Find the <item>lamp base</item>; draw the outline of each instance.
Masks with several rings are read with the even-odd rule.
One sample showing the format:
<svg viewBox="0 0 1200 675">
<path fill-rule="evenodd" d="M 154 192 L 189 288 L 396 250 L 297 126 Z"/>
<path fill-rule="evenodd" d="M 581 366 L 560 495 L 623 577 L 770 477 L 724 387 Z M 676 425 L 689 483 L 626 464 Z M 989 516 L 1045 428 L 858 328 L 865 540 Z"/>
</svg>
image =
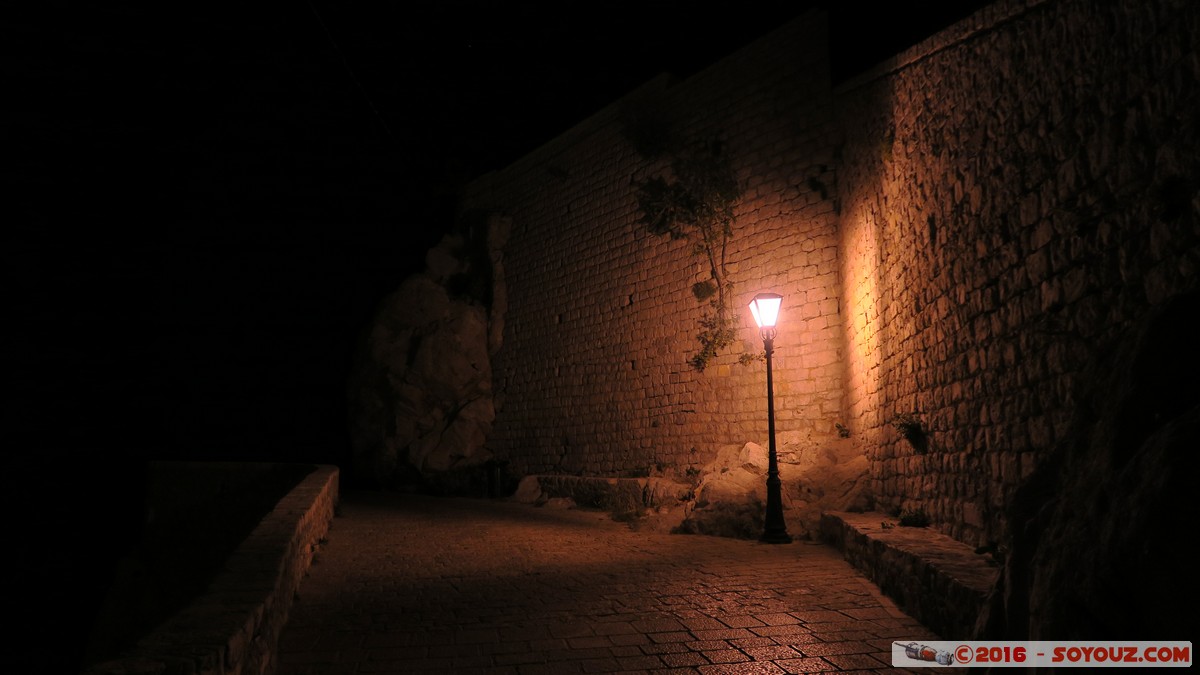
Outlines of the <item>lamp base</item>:
<svg viewBox="0 0 1200 675">
<path fill-rule="evenodd" d="M 774 544 L 783 544 L 792 543 L 793 539 L 785 530 L 768 530 L 763 533 L 760 538 L 759 541 L 763 543 Z"/>
</svg>

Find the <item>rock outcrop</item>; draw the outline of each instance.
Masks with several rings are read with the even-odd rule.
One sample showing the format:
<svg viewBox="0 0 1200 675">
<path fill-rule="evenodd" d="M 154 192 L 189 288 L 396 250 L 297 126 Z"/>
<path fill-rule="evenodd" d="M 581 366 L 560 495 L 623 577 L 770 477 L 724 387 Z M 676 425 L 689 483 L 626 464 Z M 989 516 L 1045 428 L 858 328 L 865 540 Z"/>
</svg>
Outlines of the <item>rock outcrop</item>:
<svg viewBox="0 0 1200 675">
<path fill-rule="evenodd" d="M 838 438 L 818 444 L 807 440 L 784 441 L 781 456 L 781 475 L 784 479 L 784 484 L 793 490 L 789 512 L 785 512 L 793 535 L 805 538 L 817 538 L 820 530 L 821 514 L 827 511 L 863 512 L 875 506 L 870 492 L 869 461 L 862 449 L 851 438 Z"/>
<path fill-rule="evenodd" d="M 868 465 L 866 457 L 847 438 L 819 445 L 802 438 L 783 438 L 777 449 L 785 520 L 791 536 L 804 539 L 818 538 L 821 514 L 825 510 L 860 511 L 870 508 L 871 502 L 867 489 Z M 685 511 L 685 516 L 676 531 L 680 532 L 755 539 L 762 534 L 766 497 L 766 478 L 768 470 L 768 450 L 754 443 L 747 443 L 741 447 L 731 446 L 721 449 L 713 461 L 700 470 L 694 501 Z"/>
<path fill-rule="evenodd" d="M 352 478 L 364 484 L 383 488 L 419 487 L 461 491 L 482 478 L 481 468 L 493 458 L 485 445 L 495 416 L 490 358 L 499 349 L 505 299 L 501 252 L 510 227 L 507 219 L 495 217 L 446 235 L 426 256 L 426 270 L 409 278 L 383 301 L 367 334 L 349 386 L 349 395 L 353 457 Z"/>
</svg>

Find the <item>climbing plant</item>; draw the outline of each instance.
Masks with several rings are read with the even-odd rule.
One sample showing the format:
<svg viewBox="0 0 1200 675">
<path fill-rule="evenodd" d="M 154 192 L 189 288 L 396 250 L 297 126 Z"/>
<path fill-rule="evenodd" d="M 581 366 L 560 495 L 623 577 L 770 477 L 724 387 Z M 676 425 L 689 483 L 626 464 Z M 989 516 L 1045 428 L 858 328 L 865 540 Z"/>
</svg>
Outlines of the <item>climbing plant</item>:
<svg viewBox="0 0 1200 675">
<path fill-rule="evenodd" d="M 697 338 L 701 349 L 688 360 L 696 371 L 704 371 L 711 360 L 736 340 L 739 316 L 731 307 L 733 285 L 726 270 L 726 256 L 733 233 L 733 207 L 741 196 L 741 191 L 723 142 L 714 138 L 689 146 L 676 146 L 654 154 L 664 154 L 670 159 L 667 169 L 662 173 L 635 183 L 637 200 L 642 214 L 641 222 L 653 233 L 691 241 L 693 253 L 705 261 L 709 277 L 692 285 L 691 291 L 696 301 L 708 303 L 699 322 Z M 754 355 L 742 355 L 742 362 L 754 360 Z"/>
</svg>

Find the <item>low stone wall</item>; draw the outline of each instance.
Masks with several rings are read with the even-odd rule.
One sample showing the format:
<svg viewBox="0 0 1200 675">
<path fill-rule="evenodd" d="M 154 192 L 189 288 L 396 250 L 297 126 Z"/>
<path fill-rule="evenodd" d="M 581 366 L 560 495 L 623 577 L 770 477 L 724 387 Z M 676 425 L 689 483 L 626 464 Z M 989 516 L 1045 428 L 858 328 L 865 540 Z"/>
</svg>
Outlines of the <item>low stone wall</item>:
<svg viewBox="0 0 1200 675">
<path fill-rule="evenodd" d="M 89 667 L 85 675 L 231 675 L 272 673 L 278 637 L 286 622 L 292 601 L 319 543 L 328 530 L 339 495 L 339 468 L 320 465 L 278 503 L 230 557 L 223 572 L 214 580 L 207 593 L 153 631 L 126 657 Z"/>
<path fill-rule="evenodd" d="M 822 517 L 822 539 L 842 550 L 845 558 L 916 619 L 945 639 L 970 639 L 977 619 L 998 577 L 1000 569 L 989 556 L 976 553 L 973 548 L 928 528 L 898 526 L 898 521 L 881 513 L 849 513 L 827 512 Z"/>
</svg>

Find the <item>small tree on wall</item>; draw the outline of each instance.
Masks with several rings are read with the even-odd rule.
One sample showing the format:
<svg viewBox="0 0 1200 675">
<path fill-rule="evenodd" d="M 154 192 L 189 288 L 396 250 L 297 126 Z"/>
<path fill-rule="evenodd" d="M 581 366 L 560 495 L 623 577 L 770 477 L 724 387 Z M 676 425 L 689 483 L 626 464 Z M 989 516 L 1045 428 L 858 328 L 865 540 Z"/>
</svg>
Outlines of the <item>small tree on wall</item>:
<svg viewBox="0 0 1200 675">
<path fill-rule="evenodd" d="M 655 146 L 658 152 L 648 153 L 634 141 L 642 155 L 666 154 L 670 163 L 664 173 L 635 183 L 637 200 L 642 213 L 640 221 L 654 234 L 667 235 L 674 239 L 688 239 L 692 244 L 692 252 L 706 262 L 710 277 L 692 285 L 691 292 L 697 300 L 708 304 L 699 322 L 698 340 L 701 350 L 688 360 L 693 369 L 702 372 L 716 355 L 736 340 L 739 315 L 731 307 L 733 285 L 726 272 L 726 254 L 732 236 L 733 206 L 742 195 L 723 142 L 714 138 L 683 148 L 675 143 Z M 755 359 L 753 355 L 742 355 L 743 362 Z"/>
</svg>

